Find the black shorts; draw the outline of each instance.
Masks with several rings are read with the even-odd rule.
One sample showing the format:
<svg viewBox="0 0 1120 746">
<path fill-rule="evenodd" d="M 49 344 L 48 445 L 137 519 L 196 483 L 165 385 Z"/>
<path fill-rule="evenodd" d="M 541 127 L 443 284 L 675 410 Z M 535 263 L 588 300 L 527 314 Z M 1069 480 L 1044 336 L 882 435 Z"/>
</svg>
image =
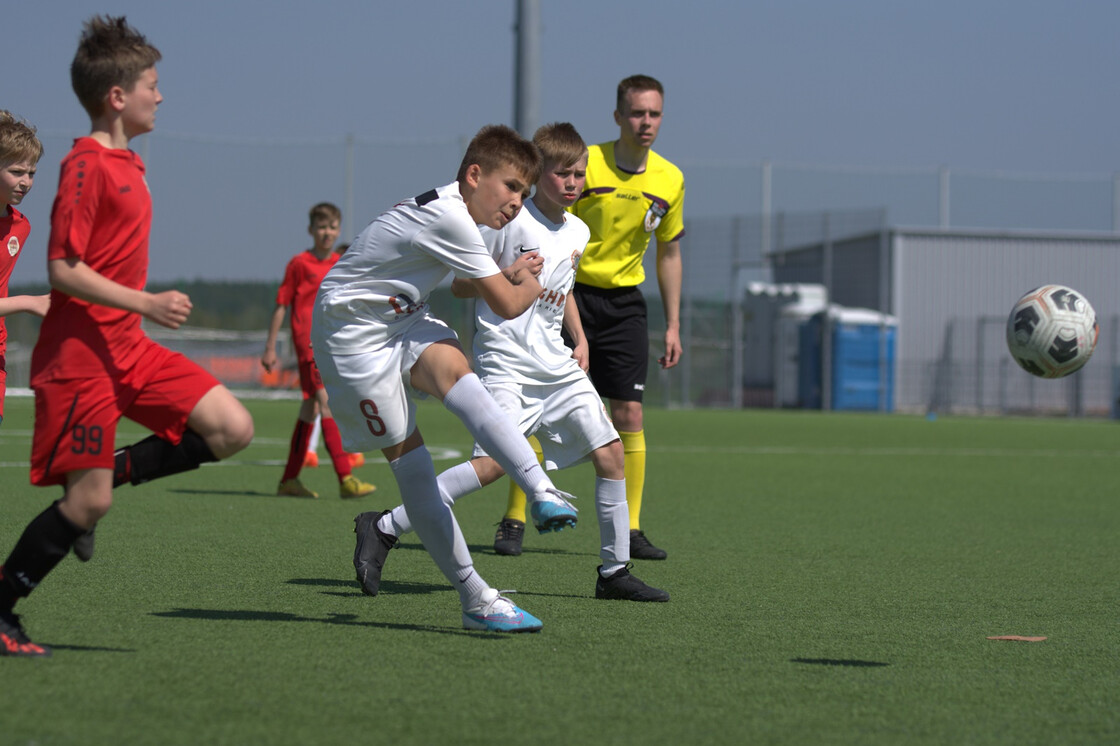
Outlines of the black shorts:
<svg viewBox="0 0 1120 746">
<path fill-rule="evenodd" d="M 572 295 L 577 304 L 589 349 L 590 377 L 599 394 L 609 399 L 642 402 L 648 369 L 649 347 L 646 301 L 637 287 L 606 289 L 575 283 Z"/>
</svg>

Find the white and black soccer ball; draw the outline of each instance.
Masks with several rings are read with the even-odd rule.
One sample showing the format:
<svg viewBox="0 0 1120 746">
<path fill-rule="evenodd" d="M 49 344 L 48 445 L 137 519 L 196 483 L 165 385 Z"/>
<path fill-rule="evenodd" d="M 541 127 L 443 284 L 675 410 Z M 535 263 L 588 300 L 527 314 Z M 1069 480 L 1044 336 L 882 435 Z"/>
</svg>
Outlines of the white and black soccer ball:
<svg viewBox="0 0 1120 746">
<path fill-rule="evenodd" d="M 1044 285 L 1023 295 L 1014 306 L 1007 321 L 1006 338 L 1009 351 L 1017 363 L 1030 374 L 1044 378 L 1060 378 L 1077 371 L 1088 362 L 1096 345 L 1099 329 L 1094 309 L 1081 293 L 1063 285 Z"/>
</svg>

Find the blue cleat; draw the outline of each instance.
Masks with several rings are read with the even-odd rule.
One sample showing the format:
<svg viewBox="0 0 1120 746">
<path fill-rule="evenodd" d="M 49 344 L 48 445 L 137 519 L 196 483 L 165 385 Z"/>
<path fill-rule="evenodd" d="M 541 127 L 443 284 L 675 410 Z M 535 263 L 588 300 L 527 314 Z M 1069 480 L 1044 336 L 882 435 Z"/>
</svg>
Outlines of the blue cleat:
<svg viewBox="0 0 1120 746">
<path fill-rule="evenodd" d="M 554 488 L 548 488 L 543 492 L 547 496 L 544 500 L 538 495 L 531 505 L 530 513 L 534 526 L 541 534 L 553 531 L 559 531 L 566 527 L 574 527 L 578 519 L 578 510 L 568 502 L 568 498 L 575 499 L 574 496 Z"/>
<path fill-rule="evenodd" d="M 539 619 L 519 608 L 493 588 L 488 588 L 482 594 L 478 605 L 462 613 L 463 629 L 513 633 L 522 632 L 539 632 L 543 625 Z"/>
</svg>

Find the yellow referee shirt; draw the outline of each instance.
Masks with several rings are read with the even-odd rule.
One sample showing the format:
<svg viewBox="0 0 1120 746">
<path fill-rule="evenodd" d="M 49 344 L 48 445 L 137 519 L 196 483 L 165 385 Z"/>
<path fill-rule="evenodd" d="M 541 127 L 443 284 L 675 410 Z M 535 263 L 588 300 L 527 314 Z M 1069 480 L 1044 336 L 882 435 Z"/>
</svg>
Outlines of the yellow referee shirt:
<svg viewBox="0 0 1120 746">
<path fill-rule="evenodd" d="M 683 173 L 676 166 L 654 152 L 649 153 L 645 171 L 636 175 L 622 170 L 615 163 L 613 141 L 590 146 L 585 190 L 570 210 L 590 226 L 591 238 L 578 266 L 576 282 L 602 288 L 638 286 L 646 279 L 642 263 L 652 233 L 661 243 L 679 239 L 684 234 L 683 209 L 685 189 Z"/>
</svg>

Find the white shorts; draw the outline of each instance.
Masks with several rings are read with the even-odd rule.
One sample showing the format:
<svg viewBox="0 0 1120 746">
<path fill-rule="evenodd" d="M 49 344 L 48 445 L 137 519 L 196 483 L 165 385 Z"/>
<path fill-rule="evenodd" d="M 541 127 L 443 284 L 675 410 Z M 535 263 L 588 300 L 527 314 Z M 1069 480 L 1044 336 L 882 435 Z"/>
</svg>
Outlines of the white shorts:
<svg viewBox="0 0 1120 746">
<path fill-rule="evenodd" d="M 415 429 L 415 398 L 425 396 L 410 386 L 410 370 L 430 344 L 449 339 L 457 339 L 456 333 L 435 317 L 425 317 L 413 323 L 406 332 L 392 338 L 376 350 L 351 354 L 328 354 L 317 356 L 316 360 L 328 397 L 330 408 L 341 434 L 343 447 L 349 452 L 365 452 L 383 449 L 403 442 Z"/>
<path fill-rule="evenodd" d="M 584 377 L 574 381 L 547 385 L 530 385 L 513 382 L 483 382 L 499 405 L 514 421 L 525 436 L 535 435 L 540 443 L 545 459 L 545 468 L 551 470 L 562 469 L 587 459 L 591 452 L 619 438 L 599 395 L 588 378 Z M 488 455 L 476 443 L 474 457 Z"/>
</svg>

